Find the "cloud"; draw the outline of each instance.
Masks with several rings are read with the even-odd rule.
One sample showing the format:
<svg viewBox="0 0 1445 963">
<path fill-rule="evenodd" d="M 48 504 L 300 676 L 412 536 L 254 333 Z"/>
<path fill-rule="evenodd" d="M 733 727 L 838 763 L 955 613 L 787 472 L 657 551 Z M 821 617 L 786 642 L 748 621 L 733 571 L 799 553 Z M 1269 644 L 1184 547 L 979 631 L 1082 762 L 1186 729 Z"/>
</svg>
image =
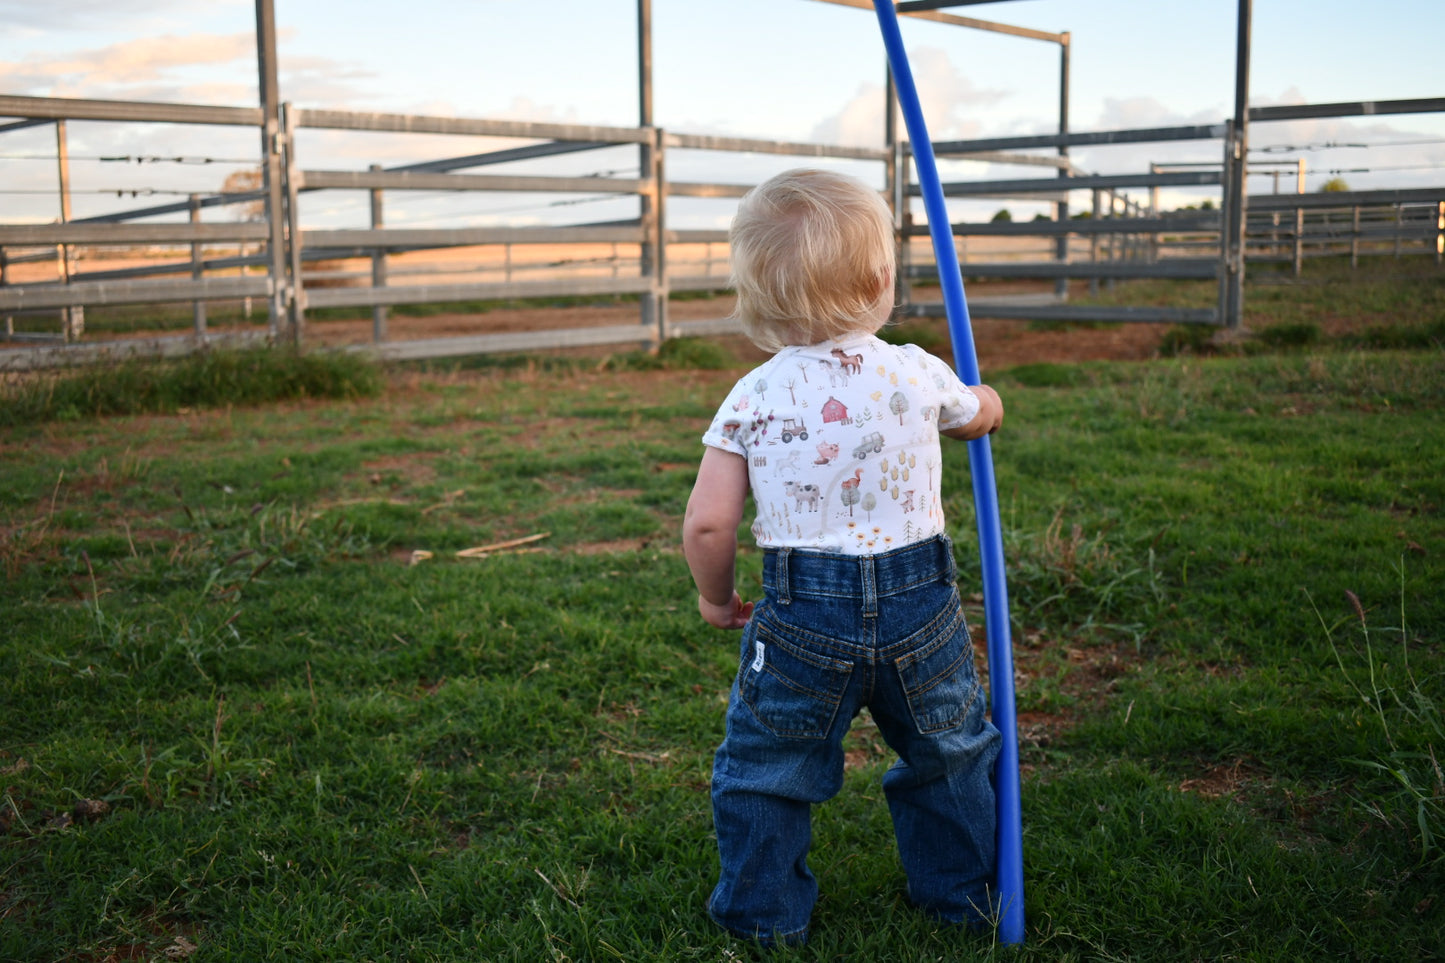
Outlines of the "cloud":
<svg viewBox="0 0 1445 963">
<path fill-rule="evenodd" d="M 20 95 L 124 100 L 249 105 L 257 103 L 256 49 L 254 32 L 165 34 L 140 38 L 102 47 L 32 55 L 18 62 L 0 62 L 0 89 Z M 282 31 L 279 64 L 283 94 L 289 100 L 314 106 L 339 107 L 370 103 L 376 99 L 364 83 L 378 76 L 374 69 L 324 57 L 287 55 L 285 47 L 290 31 Z"/>
<path fill-rule="evenodd" d="M 922 46 L 909 53 L 910 67 L 919 93 L 920 105 L 933 138 L 953 140 L 977 136 L 982 126 L 974 115 L 979 109 L 994 106 L 1010 97 L 1008 91 L 978 87 L 956 68 L 941 48 Z M 879 147 L 883 145 L 884 119 L 884 91 L 880 84 L 863 84 L 838 111 L 815 126 L 809 137 L 810 141 L 850 146 Z"/>
<path fill-rule="evenodd" d="M 1225 118 L 1223 113 L 1204 109 L 1187 115 L 1172 110 L 1159 100 L 1145 96 L 1125 98 L 1106 98 L 1102 109 L 1092 125 L 1092 129 L 1105 130 L 1139 129 L 1160 127 L 1214 124 L 1221 123 Z M 1071 126 L 1079 127 L 1076 119 Z"/>
<path fill-rule="evenodd" d="M 239 66 L 254 65 L 256 53 L 253 33 L 169 35 L 147 37 L 104 47 L 74 51 L 53 56 L 32 56 L 21 62 L 0 62 L 0 85 L 11 92 L 37 96 L 60 96 L 106 98 L 134 98 L 136 87 L 178 84 L 177 73 L 192 67 Z"/>
<path fill-rule="evenodd" d="M 5 24 L 7 30 L 55 31 L 59 32 L 75 30 L 79 24 L 88 29 L 100 29 L 117 22 L 135 23 L 139 17 L 154 21 L 171 11 L 194 12 L 195 5 L 185 0 L 49 0 L 43 3 L 32 0 L 0 0 L 0 22 Z M 240 0 L 208 0 L 207 7 L 240 6 Z"/>
</svg>

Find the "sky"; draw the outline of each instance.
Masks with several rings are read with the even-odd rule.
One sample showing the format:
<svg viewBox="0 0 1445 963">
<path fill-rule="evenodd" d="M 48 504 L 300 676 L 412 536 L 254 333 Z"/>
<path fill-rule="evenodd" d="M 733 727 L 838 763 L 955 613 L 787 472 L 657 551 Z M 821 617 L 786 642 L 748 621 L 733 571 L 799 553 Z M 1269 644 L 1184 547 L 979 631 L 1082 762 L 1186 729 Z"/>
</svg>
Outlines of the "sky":
<svg viewBox="0 0 1445 963">
<path fill-rule="evenodd" d="M 630 127 L 639 123 L 636 0 L 275 0 L 282 99 L 305 107 Z M 881 147 L 885 58 L 872 12 L 808 0 L 652 0 L 654 124 L 674 132 Z M 254 3 L 247 0 L 0 0 L 0 94 L 252 106 L 257 103 Z M 1233 113 L 1237 1 L 1148 4 L 1127 0 L 1002 0 L 953 10 L 963 16 L 1071 35 L 1070 128 L 1079 131 L 1219 123 Z M 1445 18 L 1440 0 L 1257 0 L 1252 15 L 1251 106 L 1445 97 L 1438 45 Z M 1061 57 L 1056 44 L 904 18 L 902 33 L 934 141 L 1047 132 L 1057 129 Z M 227 174 L 257 165 L 256 132 L 207 126 L 72 122 L 67 125 L 74 218 L 155 204 L 218 189 Z M 1353 190 L 1445 184 L 1445 114 L 1410 114 L 1251 125 L 1251 192 L 1293 191 L 1298 158 L 1306 161 L 1306 190 L 1341 176 Z M 637 201 L 606 197 L 387 192 L 388 227 L 576 223 L 632 216 Z M 313 170 L 353 170 L 482 152 L 516 144 L 495 139 L 302 130 L 297 144 L 300 166 Z M 0 133 L 0 223 L 45 223 L 58 217 L 55 129 L 46 126 Z M 1076 167 L 1102 173 L 1141 171 L 1151 163 L 1218 163 L 1218 142 L 1073 148 Z M 672 180 L 752 183 L 799 161 L 793 158 L 670 150 L 666 175 Z M 610 149 L 485 171 L 636 176 L 636 149 Z M 302 227 L 365 227 L 368 208 L 362 191 L 306 194 L 301 206 Z M 669 227 L 724 227 L 733 202 L 676 198 L 668 203 Z M 944 180 L 1038 176 L 1040 169 L 953 161 L 942 164 Z M 992 199 L 955 205 L 961 218 L 980 219 L 1005 206 L 1018 218 L 1044 208 L 1021 201 Z M 1165 208 L 1217 197 L 1217 188 L 1166 192 Z M 858 162 L 827 162 L 882 186 L 882 165 Z"/>
</svg>

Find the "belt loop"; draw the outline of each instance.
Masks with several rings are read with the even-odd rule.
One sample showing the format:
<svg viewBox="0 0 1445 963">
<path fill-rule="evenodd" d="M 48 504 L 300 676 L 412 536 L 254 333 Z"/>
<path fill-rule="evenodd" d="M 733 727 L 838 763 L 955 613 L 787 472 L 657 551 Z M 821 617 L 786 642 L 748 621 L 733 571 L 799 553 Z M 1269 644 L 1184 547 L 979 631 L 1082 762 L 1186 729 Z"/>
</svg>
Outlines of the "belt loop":
<svg viewBox="0 0 1445 963">
<path fill-rule="evenodd" d="M 790 593 L 789 562 L 792 548 L 784 546 L 778 549 L 775 558 L 775 590 L 779 604 L 789 605 L 791 601 Z"/>
<path fill-rule="evenodd" d="M 878 607 L 877 582 L 874 556 L 860 556 L 858 560 L 861 579 L 861 585 L 863 597 L 862 604 L 862 613 L 865 618 L 873 618 L 877 617 Z"/>
<path fill-rule="evenodd" d="M 958 569 L 952 541 L 946 534 L 941 534 L 940 539 L 940 547 L 945 556 L 944 564 L 939 567 L 943 574 L 943 580 L 945 584 L 956 585 L 958 578 Z"/>
</svg>

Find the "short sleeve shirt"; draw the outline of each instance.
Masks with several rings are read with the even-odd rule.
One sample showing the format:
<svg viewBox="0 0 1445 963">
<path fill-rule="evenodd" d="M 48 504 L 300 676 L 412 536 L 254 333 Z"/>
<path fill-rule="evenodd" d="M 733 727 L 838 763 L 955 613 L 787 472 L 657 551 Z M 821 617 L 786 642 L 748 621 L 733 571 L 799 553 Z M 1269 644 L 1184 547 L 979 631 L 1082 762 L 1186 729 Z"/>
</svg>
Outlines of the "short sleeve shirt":
<svg viewBox="0 0 1445 963">
<path fill-rule="evenodd" d="M 756 514 L 751 531 L 760 547 L 791 547 L 854 555 L 879 554 L 933 537 L 946 529 L 940 496 L 942 466 L 939 432 L 968 424 L 980 410 L 979 400 L 944 362 L 914 345 L 892 345 L 872 336 L 786 348 L 737 382 L 703 436 L 703 444 L 746 457 Z"/>
</svg>

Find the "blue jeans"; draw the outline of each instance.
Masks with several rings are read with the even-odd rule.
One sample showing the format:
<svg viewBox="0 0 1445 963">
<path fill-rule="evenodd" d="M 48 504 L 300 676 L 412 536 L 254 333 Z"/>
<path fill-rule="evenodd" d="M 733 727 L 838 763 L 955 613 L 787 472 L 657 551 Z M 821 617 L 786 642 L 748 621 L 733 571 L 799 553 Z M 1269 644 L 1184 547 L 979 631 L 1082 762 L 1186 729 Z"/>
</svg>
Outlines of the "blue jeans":
<svg viewBox="0 0 1445 963">
<path fill-rule="evenodd" d="M 992 773 L 1001 735 L 984 717 L 985 702 L 959 597 L 951 541 L 941 536 L 884 555 L 856 557 L 788 549 L 767 550 L 764 561 L 764 593 L 741 637 L 741 662 L 727 710 L 725 739 L 715 755 L 711 795 L 721 863 L 720 879 L 707 904 L 711 917 L 728 931 L 767 944 L 804 942 L 819 888 L 806 862 L 811 839 L 811 806 L 835 796 L 843 783 L 843 738 L 853 718 L 866 706 L 898 759 L 882 779 L 912 903 L 947 922 L 980 922 L 993 914 L 988 895 L 995 864 L 995 808 Z"/>
</svg>

